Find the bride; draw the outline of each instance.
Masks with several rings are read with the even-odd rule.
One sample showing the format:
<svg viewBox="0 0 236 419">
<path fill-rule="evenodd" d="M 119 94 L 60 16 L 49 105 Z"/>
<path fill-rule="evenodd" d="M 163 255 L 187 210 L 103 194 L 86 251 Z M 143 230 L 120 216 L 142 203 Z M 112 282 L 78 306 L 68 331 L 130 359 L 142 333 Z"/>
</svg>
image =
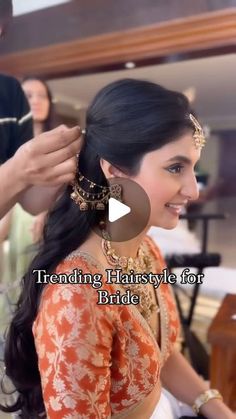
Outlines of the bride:
<svg viewBox="0 0 236 419">
<path fill-rule="evenodd" d="M 106 282 L 106 269 L 121 269 L 122 273 L 161 274 L 166 265 L 158 248 L 146 234 L 151 225 L 170 230 L 177 225 L 182 208 L 191 200 L 197 199 L 198 192 L 194 171 L 194 167 L 200 157 L 204 139 L 201 127 L 191 112 L 187 100 L 183 95 L 147 81 L 124 79 L 108 85 L 99 92 L 88 109 L 83 146 L 78 159 L 78 169 L 73 185 L 69 186 L 49 215 L 41 249 L 23 279 L 21 295 L 7 335 L 5 355 L 6 374 L 13 382 L 17 391 L 17 399 L 14 406 L 1 409 L 5 411 L 20 411 L 23 418 L 73 419 L 121 418 L 134 419 L 171 419 L 186 415 L 194 416 L 201 414 L 210 419 L 231 419 L 236 418 L 223 402 L 219 392 L 207 388 L 207 384 L 197 375 L 176 347 L 179 331 L 179 320 L 170 285 L 162 282 L 156 289 L 151 283 L 125 285 Z M 114 239 L 112 224 L 108 232 L 105 217 L 108 199 L 112 194 L 112 180 L 121 179 L 118 191 L 123 203 L 130 204 L 125 181 L 135 182 L 145 191 L 150 203 L 150 213 L 145 228 L 135 236 L 123 241 Z M 132 294 L 138 296 L 138 304 L 97 304 L 97 289 L 90 284 L 50 283 L 36 283 L 33 271 L 44 270 L 49 274 L 71 274 L 75 268 L 92 275 L 101 274 L 103 279 L 101 289 L 109 294 L 124 293 L 129 289 Z M 130 218 L 123 217 L 118 223 L 118 230 L 123 234 L 130 226 Z M 97 234 L 98 225 L 101 229 L 101 234 Z"/>
</svg>

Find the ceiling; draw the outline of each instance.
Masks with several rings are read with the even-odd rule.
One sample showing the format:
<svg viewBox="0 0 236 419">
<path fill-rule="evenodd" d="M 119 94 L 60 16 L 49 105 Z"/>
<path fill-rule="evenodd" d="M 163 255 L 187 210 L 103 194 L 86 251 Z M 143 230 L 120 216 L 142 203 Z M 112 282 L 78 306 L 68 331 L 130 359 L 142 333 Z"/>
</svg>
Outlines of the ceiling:
<svg viewBox="0 0 236 419">
<path fill-rule="evenodd" d="M 236 54 L 231 54 L 219 56 L 159 65 L 127 70 L 110 72 L 53 80 L 49 81 L 49 85 L 57 102 L 58 109 L 68 115 L 77 117 L 79 109 L 86 108 L 98 90 L 107 84 L 115 80 L 127 77 L 145 79 L 161 84 L 168 88 L 183 91 L 190 87 L 195 87 L 196 91 L 196 99 L 194 103 L 194 107 L 203 123 L 207 124 L 212 128 L 218 128 L 225 129 L 236 128 Z"/>
</svg>

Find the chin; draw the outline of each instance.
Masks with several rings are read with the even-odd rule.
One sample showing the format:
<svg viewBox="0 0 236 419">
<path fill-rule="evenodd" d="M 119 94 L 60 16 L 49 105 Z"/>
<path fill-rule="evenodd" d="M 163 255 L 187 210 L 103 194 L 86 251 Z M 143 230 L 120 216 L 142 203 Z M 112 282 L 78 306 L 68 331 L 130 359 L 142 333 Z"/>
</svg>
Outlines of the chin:
<svg viewBox="0 0 236 419">
<path fill-rule="evenodd" d="M 46 118 L 47 120 L 47 115 L 39 109 L 33 109 L 32 111 L 33 119 L 37 122 L 41 122 L 45 121 Z"/>
<path fill-rule="evenodd" d="M 174 229 L 178 225 L 179 219 L 179 218 L 175 220 L 166 220 L 162 222 L 158 221 L 160 222 L 155 222 L 155 220 L 152 224 L 152 226 L 158 227 L 164 229 L 170 230 Z"/>
<path fill-rule="evenodd" d="M 173 225 L 168 225 L 164 227 L 161 227 L 168 230 L 172 230 L 172 229 L 176 228 L 176 227 L 178 223 L 177 221 L 174 225 L 172 224 Z"/>
</svg>

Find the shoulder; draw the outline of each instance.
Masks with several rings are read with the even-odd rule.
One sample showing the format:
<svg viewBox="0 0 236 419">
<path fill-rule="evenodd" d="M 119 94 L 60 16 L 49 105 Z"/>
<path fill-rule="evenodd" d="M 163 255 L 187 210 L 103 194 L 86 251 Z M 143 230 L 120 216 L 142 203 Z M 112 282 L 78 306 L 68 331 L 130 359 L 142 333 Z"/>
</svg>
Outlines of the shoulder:
<svg viewBox="0 0 236 419">
<path fill-rule="evenodd" d="M 54 316 L 57 318 L 58 313 L 64 313 L 68 311 L 73 315 L 75 320 L 81 319 L 81 315 L 86 317 L 90 316 L 94 317 L 98 320 L 105 321 L 112 325 L 118 315 L 118 311 L 113 306 L 107 305 L 98 305 L 98 289 L 106 289 L 110 294 L 112 291 L 111 286 L 104 283 L 104 278 L 98 265 L 94 262 L 85 260 L 86 258 L 78 255 L 74 252 L 62 261 L 55 269 L 51 276 L 52 282 L 48 279 L 42 294 L 38 314 L 38 318 L 44 318 Z"/>
<path fill-rule="evenodd" d="M 32 330 L 35 338 L 38 344 L 41 339 L 46 340 L 55 335 L 60 336 L 67 336 L 68 339 L 72 338 L 76 340 L 83 339 L 86 335 L 89 341 L 92 338 L 89 333 L 100 331 L 105 336 L 110 345 L 113 336 L 117 327 L 117 313 L 109 305 L 103 306 L 97 304 L 97 292 L 90 285 L 64 284 L 50 284 L 45 287 L 42 295 L 38 312 L 33 324 Z"/>
<path fill-rule="evenodd" d="M 10 123 L 8 122 L 14 123 L 18 125 L 23 117 L 31 122 L 31 115 L 28 103 L 23 91 L 21 85 L 18 80 L 12 77 L 0 73 L 0 110 L 3 118 L 4 117 L 8 119 L 4 123 Z"/>
<path fill-rule="evenodd" d="M 0 82 L 1 90 L 2 92 L 11 93 L 15 91 L 18 91 L 23 94 L 23 92 L 20 84 L 19 81 L 15 78 L 4 74 L 0 74 Z"/>
<path fill-rule="evenodd" d="M 0 73 L 0 83 L 8 84 L 12 84 L 12 83 L 14 84 L 17 80 L 15 78 L 8 75 L 7 75 Z"/>
<path fill-rule="evenodd" d="M 84 275 L 85 272 L 86 273 L 90 273 L 93 275 L 97 274 L 101 272 L 103 268 L 102 267 L 93 257 L 86 253 L 81 251 L 76 250 L 72 252 L 69 255 L 59 263 L 55 269 L 55 271 L 58 275 L 58 273 L 73 272 L 74 269 L 80 269 Z"/>
<path fill-rule="evenodd" d="M 11 117 L 13 114 L 11 104 L 11 100 L 12 93 L 15 89 L 15 84 L 16 80 L 12 77 L 7 76 L 3 74 L 0 74 L 0 118 L 7 117 Z"/>
</svg>

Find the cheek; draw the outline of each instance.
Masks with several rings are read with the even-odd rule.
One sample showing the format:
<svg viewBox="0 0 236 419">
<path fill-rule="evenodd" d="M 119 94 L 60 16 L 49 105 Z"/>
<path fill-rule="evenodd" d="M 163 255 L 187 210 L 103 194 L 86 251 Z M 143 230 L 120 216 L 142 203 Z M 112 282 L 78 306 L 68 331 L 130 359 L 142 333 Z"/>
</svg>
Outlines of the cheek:
<svg viewBox="0 0 236 419">
<path fill-rule="evenodd" d="M 41 121 L 45 121 L 43 120 L 47 119 L 49 112 L 49 104 L 47 103 L 41 103 L 36 112 L 37 115 L 36 115 Z"/>
<path fill-rule="evenodd" d="M 163 176 L 161 180 L 159 181 L 152 179 L 145 182 L 145 181 L 139 184 L 143 187 L 149 198 L 151 206 L 153 213 L 154 211 L 156 212 L 162 210 L 164 205 L 171 200 L 176 193 L 177 191 L 176 183 L 171 181 Z"/>
<path fill-rule="evenodd" d="M 47 117 L 49 113 L 49 104 L 48 102 L 44 102 L 41 107 L 42 115 L 45 117 L 43 118 L 47 118 Z"/>
</svg>

